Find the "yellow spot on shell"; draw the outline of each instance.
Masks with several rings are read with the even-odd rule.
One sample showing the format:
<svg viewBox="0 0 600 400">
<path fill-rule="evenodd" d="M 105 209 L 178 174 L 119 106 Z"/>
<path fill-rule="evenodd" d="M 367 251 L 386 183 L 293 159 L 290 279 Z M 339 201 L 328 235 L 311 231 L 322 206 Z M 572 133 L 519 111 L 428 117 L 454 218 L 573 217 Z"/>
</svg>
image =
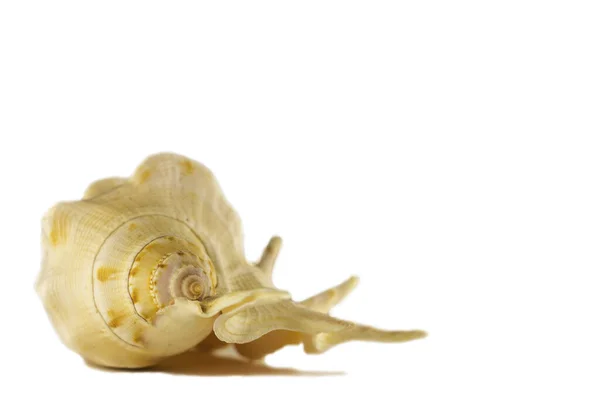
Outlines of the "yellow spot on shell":
<svg viewBox="0 0 600 400">
<path fill-rule="evenodd" d="M 67 227 L 66 229 L 67 223 L 66 216 L 65 216 L 58 213 L 53 216 L 51 229 L 49 235 L 49 239 L 52 245 L 56 246 L 65 242 L 67 237 Z"/>
<path fill-rule="evenodd" d="M 130 293 L 132 301 L 135 303 L 139 300 L 139 296 L 138 292 L 136 288 L 133 288 Z"/>
<path fill-rule="evenodd" d="M 124 321 L 127 317 L 127 314 L 119 314 L 112 310 L 109 310 L 107 314 L 108 314 L 109 319 L 108 323 L 108 327 L 115 328 L 122 325 Z"/>
<path fill-rule="evenodd" d="M 59 232 L 53 229 L 50 234 L 50 239 L 53 246 L 55 246 L 58 244 L 59 240 Z"/>
<path fill-rule="evenodd" d="M 182 170 L 185 175 L 189 175 L 193 173 L 194 169 L 194 167 L 193 163 L 189 160 L 185 160 L 180 163 L 182 168 Z"/>
<path fill-rule="evenodd" d="M 134 223 L 130 223 L 128 227 L 129 232 L 130 231 L 134 231 L 132 230 L 136 229 L 137 225 Z"/>
<path fill-rule="evenodd" d="M 99 268 L 98 267 L 97 275 L 97 279 L 101 282 L 105 282 L 112 279 L 116 278 L 119 271 L 117 268 L 104 266 Z"/>
<path fill-rule="evenodd" d="M 146 170 L 142 171 L 139 177 L 139 182 L 140 184 L 144 183 L 149 179 L 151 175 L 151 171 L 149 170 Z"/>
<path fill-rule="evenodd" d="M 140 329 L 133 334 L 132 339 L 133 342 L 138 344 L 142 343 L 143 335 L 142 331 Z"/>
</svg>

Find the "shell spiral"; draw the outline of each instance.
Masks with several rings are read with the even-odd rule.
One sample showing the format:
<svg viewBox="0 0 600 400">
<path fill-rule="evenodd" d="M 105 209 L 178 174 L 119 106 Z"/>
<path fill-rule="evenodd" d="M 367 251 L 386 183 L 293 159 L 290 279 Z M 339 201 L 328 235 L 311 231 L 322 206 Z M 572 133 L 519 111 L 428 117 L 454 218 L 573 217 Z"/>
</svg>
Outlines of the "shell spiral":
<svg viewBox="0 0 600 400">
<path fill-rule="evenodd" d="M 145 216 L 130 220 L 112 233 L 101 246 L 96 256 L 93 268 L 93 285 L 94 297 L 97 308 L 106 323 L 120 339 L 134 346 L 139 345 L 142 338 L 136 329 L 138 325 L 151 324 L 159 311 L 170 305 L 179 297 L 195 300 L 205 298 L 215 294 L 217 281 L 215 269 L 202 243 L 186 225 L 163 216 Z"/>
</svg>

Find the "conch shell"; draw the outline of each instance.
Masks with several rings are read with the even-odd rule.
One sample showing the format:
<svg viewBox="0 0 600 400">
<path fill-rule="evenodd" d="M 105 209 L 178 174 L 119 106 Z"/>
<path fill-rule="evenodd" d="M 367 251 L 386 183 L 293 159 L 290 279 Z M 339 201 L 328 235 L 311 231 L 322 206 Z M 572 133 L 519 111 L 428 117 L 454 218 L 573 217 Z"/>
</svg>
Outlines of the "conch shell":
<svg viewBox="0 0 600 400">
<path fill-rule="evenodd" d="M 241 224 L 237 214 L 228 203 L 212 173 L 199 163 L 175 154 L 159 154 L 150 157 L 139 166 L 131 178 L 110 178 L 95 182 L 86 191 L 81 201 L 60 203 L 48 211 L 43 220 L 43 262 L 36 289 L 55 328 L 63 342 L 89 362 L 108 367 L 137 368 L 154 365 L 167 357 L 193 349 L 203 341 L 217 346 L 223 343 L 234 343 L 240 355 L 256 360 L 288 344 L 303 344 L 307 353 L 320 353 L 339 343 L 351 340 L 399 342 L 425 337 L 423 331 L 384 331 L 331 317 L 327 312 L 351 291 L 358 281 L 354 277 L 335 287 L 300 302 L 294 302 L 288 292 L 276 288 L 271 280 L 272 269 L 281 245 L 281 239 L 273 237 L 258 263 L 248 262 L 244 257 Z"/>
</svg>

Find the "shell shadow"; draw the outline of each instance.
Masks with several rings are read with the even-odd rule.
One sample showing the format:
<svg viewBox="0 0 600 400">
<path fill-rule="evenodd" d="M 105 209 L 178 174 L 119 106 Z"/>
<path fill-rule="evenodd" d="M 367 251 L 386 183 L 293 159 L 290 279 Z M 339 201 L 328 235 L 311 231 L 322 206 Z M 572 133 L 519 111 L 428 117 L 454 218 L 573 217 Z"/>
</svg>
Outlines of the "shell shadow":
<svg viewBox="0 0 600 400">
<path fill-rule="evenodd" d="M 284 376 L 313 377 L 346 375 L 341 371 L 303 371 L 290 368 L 284 368 L 272 367 L 261 361 L 249 361 L 238 355 L 233 347 L 225 347 L 213 352 L 199 351 L 191 351 L 165 359 L 155 366 L 137 370 L 106 368 L 86 362 L 89 367 L 109 372 L 125 371 L 129 373 L 164 373 L 176 375 L 205 376 Z"/>
<path fill-rule="evenodd" d="M 217 352 L 210 352 L 190 351 L 164 360 L 157 365 L 148 369 L 148 371 L 168 373 L 178 375 L 215 376 L 303 376 L 327 376 L 344 375 L 344 372 L 336 371 L 302 371 L 291 368 L 282 368 L 272 367 L 262 362 L 253 362 L 245 360 L 235 353 L 235 349 L 221 349 Z"/>
</svg>

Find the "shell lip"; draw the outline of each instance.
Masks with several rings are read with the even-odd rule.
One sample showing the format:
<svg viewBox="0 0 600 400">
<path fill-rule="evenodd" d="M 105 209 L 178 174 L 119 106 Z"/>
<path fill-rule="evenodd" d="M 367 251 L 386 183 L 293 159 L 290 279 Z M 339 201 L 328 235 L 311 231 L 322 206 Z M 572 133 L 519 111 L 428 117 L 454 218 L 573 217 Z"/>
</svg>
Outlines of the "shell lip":
<svg viewBox="0 0 600 400">
<path fill-rule="evenodd" d="M 207 317 L 212 317 L 220 313 L 230 313 L 249 306 L 254 305 L 274 302 L 291 299 L 291 294 L 286 291 L 268 288 L 259 288 L 248 290 L 231 292 L 217 297 L 210 297 L 197 301 L 202 316 Z"/>
</svg>

